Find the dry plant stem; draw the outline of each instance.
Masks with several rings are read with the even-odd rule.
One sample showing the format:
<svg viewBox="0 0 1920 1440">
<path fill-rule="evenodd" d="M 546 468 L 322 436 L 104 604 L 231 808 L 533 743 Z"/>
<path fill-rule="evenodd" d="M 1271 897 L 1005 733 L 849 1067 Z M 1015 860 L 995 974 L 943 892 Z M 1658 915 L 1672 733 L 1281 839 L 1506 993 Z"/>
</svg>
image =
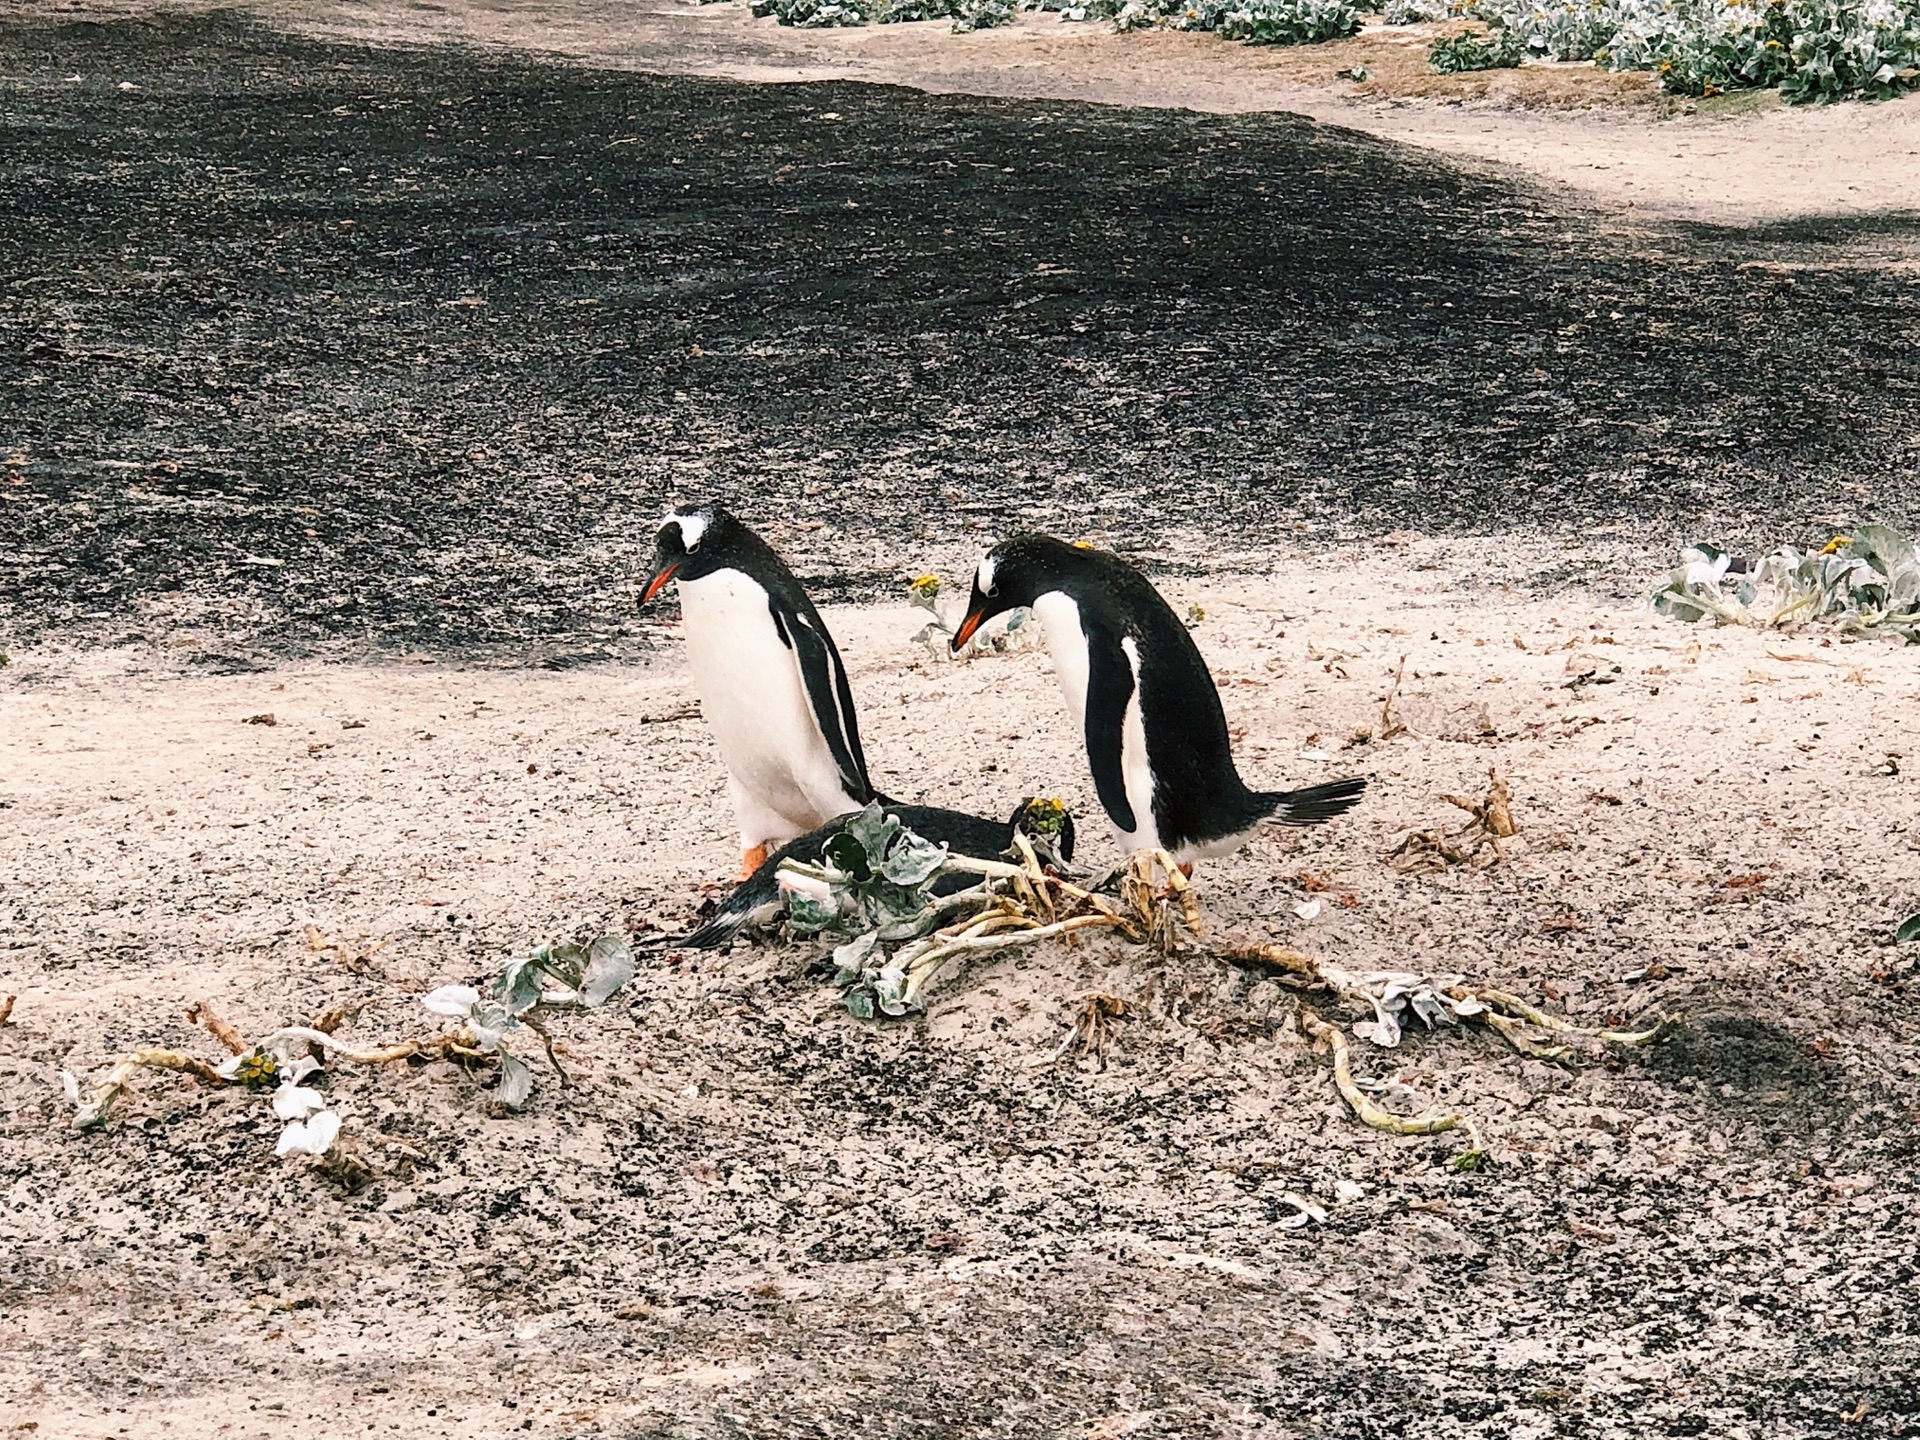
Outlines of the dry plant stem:
<svg viewBox="0 0 1920 1440">
<path fill-rule="evenodd" d="M 1454 1114 L 1408 1118 L 1395 1115 L 1374 1104 L 1354 1082 L 1350 1066 L 1350 1053 L 1345 1037 L 1338 1028 L 1327 1023 L 1308 1007 L 1302 1006 L 1299 1012 L 1301 1023 L 1315 1040 L 1327 1044 L 1331 1051 L 1336 1086 L 1343 1098 L 1359 1119 L 1368 1126 L 1398 1135 L 1424 1135 L 1440 1133 L 1454 1128 L 1461 1123 L 1461 1117 Z"/>
<path fill-rule="evenodd" d="M 342 1025 L 357 1017 L 372 1000 L 369 996 L 351 1002 L 347 1002 L 330 1007 L 311 1020 L 311 1028 L 330 1035 Z"/>
<path fill-rule="evenodd" d="M 1034 910 L 1044 916 L 1045 922 L 1050 923 L 1057 918 L 1057 910 L 1052 897 L 1052 889 L 1047 875 L 1026 835 L 1016 829 L 1013 836 L 1014 846 L 1020 855 L 1026 871 L 1025 889 L 1031 892 L 1031 904 Z"/>
<path fill-rule="evenodd" d="M 1403 655 L 1399 661 L 1389 693 L 1382 706 L 1378 739 L 1384 741 L 1401 734 L 1411 733 L 1406 726 L 1393 716 L 1392 707 L 1402 683 L 1407 657 Z"/>
<path fill-rule="evenodd" d="M 1176 861 L 1164 850 L 1156 850 L 1153 857 L 1163 868 L 1166 874 L 1169 888 L 1176 897 L 1181 909 L 1183 919 L 1190 932 L 1197 938 L 1205 938 L 1197 899 L 1184 872 Z"/>
<path fill-rule="evenodd" d="M 537 1020 L 530 1011 L 520 1016 L 521 1023 L 538 1035 L 542 1042 L 549 1062 L 558 1076 L 563 1088 L 572 1088 L 570 1077 L 558 1060 L 551 1037 L 544 1025 Z"/>
<path fill-rule="evenodd" d="M 251 1048 L 235 1027 L 213 1012 L 208 1001 L 197 1001 L 184 1014 L 187 1022 L 201 1025 L 234 1055 L 244 1054 Z"/>
<path fill-rule="evenodd" d="M 1121 923 L 1112 917 L 1097 914 L 1078 916 L 1051 924 L 1022 928 L 1011 934 L 966 933 L 937 945 L 906 962 L 910 977 L 904 995 L 910 1000 L 916 997 L 939 966 L 958 954 L 987 952 L 1036 942 L 1093 927 L 1112 927 Z M 1019 918 L 996 915 L 988 919 L 997 927 Z"/>
<path fill-rule="evenodd" d="M 1669 1023 L 1664 1021 L 1645 1031 L 1627 1032 L 1581 1027 L 1541 1011 L 1523 1000 L 1506 992 L 1488 987 L 1455 987 L 1447 992 L 1455 999 L 1472 998 L 1506 1011 L 1540 1028 L 1556 1033 L 1596 1039 L 1606 1043 L 1628 1046 L 1638 1046 L 1648 1044 L 1668 1033 Z"/>
<path fill-rule="evenodd" d="M 276 1031 L 261 1042 L 261 1048 L 268 1048 L 283 1040 L 302 1040 L 330 1051 L 339 1059 L 362 1064 L 381 1064 L 406 1059 L 416 1054 L 453 1053 L 471 1057 L 487 1053 L 473 1047 L 471 1034 L 463 1030 L 452 1034 L 404 1041 L 372 1051 L 356 1051 L 324 1032 L 313 1028 L 295 1026 Z"/>
<path fill-rule="evenodd" d="M 1480 1016 L 1499 1033 L 1519 1052 L 1534 1058 L 1552 1061 L 1564 1059 L 1570 1052 L 1568 1047 L 1563 1045 L 1549 1045 L 1532 1039 L 1522 1032 L 1518 1020 L 1489 1008 Z"/>
<path fill-rule="evenodd" d="M 160 1068 L 191 1074 L 212 1084 L 223 1086 L 233 1083 L 204 1061 L 180 1052 L 151 1048 L 132 1052 L 116 1062 L 105 1081 L 95 1087 L 90 1097 L 77 1111 L 74 1118 L 75 1127 L 83 1131 L 94 1128 L 104 1122 L 107 1111 L 125 1090 L 132 1075 L 141 1068 Z"/>
</svg>

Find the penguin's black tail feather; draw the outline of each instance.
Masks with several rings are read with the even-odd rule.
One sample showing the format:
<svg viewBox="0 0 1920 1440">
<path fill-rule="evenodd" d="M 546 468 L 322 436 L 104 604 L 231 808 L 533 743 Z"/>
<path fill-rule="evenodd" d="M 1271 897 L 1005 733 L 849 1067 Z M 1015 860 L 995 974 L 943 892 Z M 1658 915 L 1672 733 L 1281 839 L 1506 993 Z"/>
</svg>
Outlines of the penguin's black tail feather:
<svg viewBox="0 0 1920 1440">
<path fill-rule="evenodd" d="M 1262 793 L 1258 798 L 1267 808 L 1267 817 L 1274 823 L 1301 827 L 1321 824 L 1342 814 L 1354 806 L 1362 796 L 1369 782 L 1363 777 L 1353 777 L 1291 791 Z"/>
</svg>

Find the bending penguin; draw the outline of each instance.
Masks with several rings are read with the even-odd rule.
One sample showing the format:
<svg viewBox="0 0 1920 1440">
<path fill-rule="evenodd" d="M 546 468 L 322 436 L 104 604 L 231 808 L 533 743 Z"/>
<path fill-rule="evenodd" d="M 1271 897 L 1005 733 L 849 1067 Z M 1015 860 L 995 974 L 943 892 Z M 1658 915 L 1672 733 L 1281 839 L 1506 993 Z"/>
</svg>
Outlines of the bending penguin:
<svg viewBox="0 0 1920 1440">
<path fill-rule="evenodd" d="M 743 880 L 765 861 L 768 848 L 803 834 L 876 798 L 868 775 L 846 672 L 830 634 L 800 583 L 772 548 L 728 511 L 710 504 L 678 507 L 664 517 L 658 530 L 655 563 L 640 600 L 643 606 L 670 582 L 677 581 L 694 685 L 728 771 L 730 793 L 741 835 Z"/>
<path fill-rule="evenodd" d="M 1043 860 L 1072 861 L 1075 833 L 1071 816 L 1054 802 L 1029 798 L 1022 801 L 1004 825 L 967 813 L 926 806 L 883 804 L 886 812 L 923 839 L 943 845 L 953 854 L 985 859 L 997 858 L 1012 850 L 1015 829 L 1025 832 Z M 778 848 L 724 900 L 709 919 L 685 935 L 656 937 L 642 943 L 673 948 L 711 949 L 725 944 L 744 928 L 768 926 L 785 911 L 777 874 L 780 863 L 789 858 L 816 864 L 823 860 L 826 845 L 854 817 L 842 816 Z M 944 896 L 977 883 L 977 876 L 957 873 L 936 879 L 931 893 Z"/>
<path fill-rule="evenodd" d="M 1188 869 L 1195 859 L 1233 853 L 1266 823 L 1301 826 L 1323 823 L 1355 805 L 1368 782 L 1358 777 L 1281 793 L 1248 790 L 1233 763 L 1224 711 L 1206 664 L 1186 628 L 1144 576 L 1117 557 L 1034 533 L 1007 539 L 988 552 L 976 571 L 967 615 L 952 639 L 956 652 L 990 617 L 1026 605 L 1039 620 L 1069 707 L 1080 724 L 1096 793 L 1127 853 L 1162 849 Z"/>
</svg>

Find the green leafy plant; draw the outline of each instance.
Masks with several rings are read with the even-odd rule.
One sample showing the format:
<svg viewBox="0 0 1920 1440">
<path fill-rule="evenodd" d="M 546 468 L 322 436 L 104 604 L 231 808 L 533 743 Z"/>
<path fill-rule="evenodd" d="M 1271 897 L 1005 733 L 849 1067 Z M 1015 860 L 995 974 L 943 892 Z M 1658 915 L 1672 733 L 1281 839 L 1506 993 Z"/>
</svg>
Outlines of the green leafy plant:
<svg viewBox="0 0 1920 1440">
<path fill-rule="evenodd" d="M 831 953 L 847 1008 L 855 1017 L 898 1016 L 924 1008 L 921 993 L 940 967 L 956 955 L 1027 943 L 1091 926 L 1128 926 L 1132 923 L 1112 906 L 1042 869 L 1042 858 L 1058 867 L 1049 839 L 1059 836 L 1067 813 L 1058 801 L 1030 804 L 1025 823 L 1038 840 L 1019 834 L 1014 842 L 1025 863 L 955 855 L 917 835 L 876 802 L 857 815 L 827 845 L 820 866 L 788 860 L 779 867 L 789 928 L 794 934 L 847 936 Z M 977 882 L 946 894 L 935 893 L 939 880 L 954 874 L 976 877 Z M 1092 913 L 1060 915 L 1062 899 L 1069 910 L 1085 905 Z"/>
<path fill-rule="evenodd" d="M 909 581 L 906 592 L 909 603 L 928 612 L 933 619 L 912 638 L 928 649 L 935 659 L 955 659 L 950 642 L 957 628 L 942 612 L 939 602 L 943 587 L 937 575 L 925 573 Z M 1007 613 L 1004 630 L 979 629 L 962 650 L 963 656 L 986 651 L 1001 653 L 1018 648 L 1035 634 L 1028 626 L 1032 613 L 1027 607 L 1018 607 Z"/>
<path fill-rule="evenodd" d="M 1870 523 L 1834 539 L 1817 552 L 1782 546 L 1735 574 L 1732 557 L 1711 545 L 1697 544 L 1682 551 L 1681 564 L 1650 597 L 1656 612 L 1693 623 L 1709 618 L 1720 624 L 1741 624 L 1766 628 L 1821 621 L 1847 632 L 1889 635 L 1920 644 L 1920 553 L 1911 539 L 1890 527 Z"/>
<path fill-rule="evenodd" d="M 1515 32 L 1527 53 L 1561 61 L 1591 60 L 1617 71 L 1651 71 L 1669 93 L 1708 97 L 1736 90 L 1777 87 L 1790 103 L 1854 98 L 1885 99 L 1920 85 L 1920 9 L 1909 0 L 1774 0 L 1729 4 L 1701 0 L 1470 0 L 1468 12 Z"/>
<path fill-rule="evenodd" d="M 464 1021 L 474 1049 L 497 1057 L 500 1071 L 494 1099 L 513 1112 L 523 1109 L 534 1087 L 531 1066 L 510 1051 L 508 1040 L 515 1032 L 528 1031 L 539 1036 L 555 1069 L 559 1070 L 543 1021 L 543 1013 L 574 1008 L 592 1009 L 602 1006 L 634 976 L 634 962 L 629 944 L 622 936 L 601 936 L 584 946 L 570 942 L 540 946 L 510 961 L 484 994 L 469 985 L 446 985 L 423 997 L 422 1004 L 432 1014 Z"/>
<path fill-rule="evenodd" d="M 1920 911 L 1910 916 L 1897 927 L 1894 936 L 1896 943 L 1905 943 L 1920 941 Z"/>
<path fill-rule="evenodd" d="M 1429 50 L 1429 64 L 1436 72 L 1453 73 L 1517 67 L 1524 55 L 1522 43 L 1516 33 L 1504 28 L 1487 31 L 1468 31 L 1436 40 Z"/>
</svg>

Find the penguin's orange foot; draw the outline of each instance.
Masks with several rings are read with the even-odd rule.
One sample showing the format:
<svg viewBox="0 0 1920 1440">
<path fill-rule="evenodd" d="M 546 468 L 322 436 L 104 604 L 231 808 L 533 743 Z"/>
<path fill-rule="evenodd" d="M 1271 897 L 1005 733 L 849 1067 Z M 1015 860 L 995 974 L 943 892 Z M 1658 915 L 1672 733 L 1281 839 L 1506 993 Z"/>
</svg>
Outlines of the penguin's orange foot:
<svg viewBox="0 0 1920 1440">
<path fill-rule="evenodd" d="M 765 861 L 769 852 L 768 846 L 764 844 L 743 849 L 741 869 L 738 879 L 742 881 L 749 879 Z"/>
</svg>

